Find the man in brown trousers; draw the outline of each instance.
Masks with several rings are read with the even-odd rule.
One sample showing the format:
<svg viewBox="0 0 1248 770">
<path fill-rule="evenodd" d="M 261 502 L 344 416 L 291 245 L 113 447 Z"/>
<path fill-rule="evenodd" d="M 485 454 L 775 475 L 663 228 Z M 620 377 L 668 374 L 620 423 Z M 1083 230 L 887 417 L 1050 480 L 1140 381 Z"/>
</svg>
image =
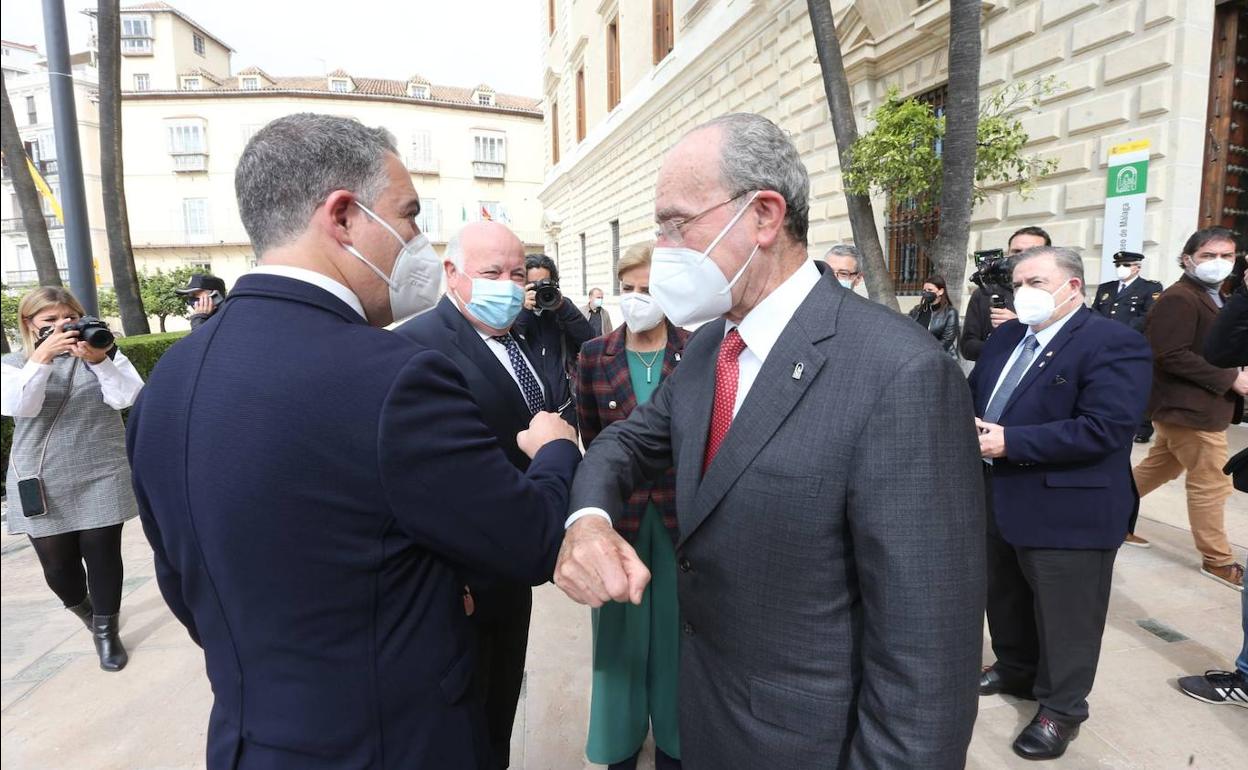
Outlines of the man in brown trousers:
<svg viewBox="0 0 1248 770">
<path fill-rule="evenodd" d="M 1213 227 L 1197 231 L 1189 238 L 1179 259 L 1185 274 L 1161 294 L 1148 317 L 1144 330 L 1154 354 L 1154 375 L 1149 410 L 1156 428 L 1156 439 L 1147 457 L 1132 470 L 1141 497 L 1185 472 L 1189 518 L 1196 547 L 1202 555 L 1202 573 L 1242 592 L 1244 569 L 1233 556 L 1224 525 L 1225 502 L 1232 492 L 1231 480 L 1221 471 L 1228 458 L 1227 427 L 1242 420 L 1248 385 L 1248 371 L 1211 366 L 1202 356 L 1205 340 L 1224 301 L 1219 289 L 1232 270 L 1237 248 L 1234 234 L 1227 228 Z"/>
</svg>

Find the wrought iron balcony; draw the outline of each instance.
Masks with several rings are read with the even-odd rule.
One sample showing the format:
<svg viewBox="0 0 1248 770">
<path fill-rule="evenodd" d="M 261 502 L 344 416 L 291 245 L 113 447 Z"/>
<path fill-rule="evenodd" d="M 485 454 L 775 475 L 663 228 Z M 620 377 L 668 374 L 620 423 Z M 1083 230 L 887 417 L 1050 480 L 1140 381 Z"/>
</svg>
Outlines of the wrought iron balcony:
<svg viewBox="0 0 1248 770">
<path fill-rule="evenodd" d="M 21 217 L 0 219 L 0 232 L 7 233 L 22 233 L 26 232 L 25 222 Z M 61 229 L 64 225 L 53 215 L 44 215 L 46 225 L 49 230 Z"/>
</svg>

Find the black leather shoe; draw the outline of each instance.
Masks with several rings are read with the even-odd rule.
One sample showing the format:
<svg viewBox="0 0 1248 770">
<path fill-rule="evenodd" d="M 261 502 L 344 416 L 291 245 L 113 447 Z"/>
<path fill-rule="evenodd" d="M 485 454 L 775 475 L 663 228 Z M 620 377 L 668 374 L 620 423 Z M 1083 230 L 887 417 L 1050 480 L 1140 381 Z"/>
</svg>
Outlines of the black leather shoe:
<svg viewBox="0 0 1248 770">
<path fill-rule="evenodd" d="M 1029 700 L 1035 700 L 1031 686 L 1012 683 L 1008 683 L 994 667 L 988 667 L 983 670 L 979 682 L 979 695 L 986 696 L 1001 694 L 1006 694 Z"/>
<path fill-rule="evenodd" d="M 92 620 L 92 628 L 94 643 L 99 659 L 101 669 L 112 672 L 119 671 L 125 667 L 128 661 L 128 654 L 121 642 L 119 635 L 119 614 L 105 616 L 95 615 Z"/>
<path fill-rule="evenodd" d="M 1012 746 L 1014 752 L 1024 759 L 1035 760 L 1044 760 L 1057 758 L 1063 755 L 1071 741 L 1076 737 L 1079 731 L 1079 725 L 1064 725 L 1044 716 L 1037 716 L 1018 736 Z"/>
<path fill-rule="evenodd" d="M 89 594 L 80 604 L 74 606 L 66 607 L 66 609 L 79 618 L 83 623 L 86 628 L 91 632 L 92 626 L 93 608 Z"/>
</svg>

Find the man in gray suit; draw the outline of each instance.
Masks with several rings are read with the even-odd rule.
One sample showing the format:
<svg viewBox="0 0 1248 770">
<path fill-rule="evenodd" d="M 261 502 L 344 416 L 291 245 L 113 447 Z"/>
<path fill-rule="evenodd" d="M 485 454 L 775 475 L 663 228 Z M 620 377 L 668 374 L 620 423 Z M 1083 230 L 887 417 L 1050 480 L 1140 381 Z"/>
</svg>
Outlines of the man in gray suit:
<svg viewBox="0 0 1248 770">
<path fill-rule="evenodd" d="M 569 522 L 555 581 L 574 599 L 589 604 L 640 599 L 649 575 L 610 524 L 635 484 L 676 466 L 679 592 L 682 613 L 681 716 L 682 759 L 688 768 L 962 768 L 974 720 L 984 604 L 984 509 L 979 454 L 969 390 L 956 365 L 923 330 L 904 317 L 855 296 L 807 257 L 809 179 L 795 148 L 783 131 L 763 117 L 736 113 L 694 128 L 666 157 L 658 178 L 655 204 L 660 233 L 651 271 L 651 291 L 669 319 L 680 325 L 706 322 L 686 347 L 683 362 L 647 403 L 605 430 L 591 445 L 574 483 Z"/>
</svg>

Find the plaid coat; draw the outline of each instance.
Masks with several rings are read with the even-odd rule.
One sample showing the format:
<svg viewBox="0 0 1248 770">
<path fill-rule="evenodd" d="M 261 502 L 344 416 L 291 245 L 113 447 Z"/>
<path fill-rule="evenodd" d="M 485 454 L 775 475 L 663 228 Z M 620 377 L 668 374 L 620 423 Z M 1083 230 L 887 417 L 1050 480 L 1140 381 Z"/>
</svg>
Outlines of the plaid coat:
<svg viewBox="0 0 1248 770">
<path fill-rule="evenodd" d="M 616 421 L 626 419 L 638 405 L 631 384 L 625 344 L 626 325 L 622 325 L 610 334 L 593 339 L 582 346 L 579 357 L 577 398 L 579 428 L 586 449 L 604 428 Z M 653 502 L 661 514 L 664 525 L 675 542 L 677 534 L 677 522 L 675 504 L 675 473 L 670 469 L 659 482 L 638 486 L 626 503 L 624 515 L 615 522 L 615 527 L 626 540 L 634 542 L 648 502 Z M 662 379 L 666 380 L 680 360 L 689 332 L 669 324 L 667 349 L 663 355 Z"/>
</svg>

